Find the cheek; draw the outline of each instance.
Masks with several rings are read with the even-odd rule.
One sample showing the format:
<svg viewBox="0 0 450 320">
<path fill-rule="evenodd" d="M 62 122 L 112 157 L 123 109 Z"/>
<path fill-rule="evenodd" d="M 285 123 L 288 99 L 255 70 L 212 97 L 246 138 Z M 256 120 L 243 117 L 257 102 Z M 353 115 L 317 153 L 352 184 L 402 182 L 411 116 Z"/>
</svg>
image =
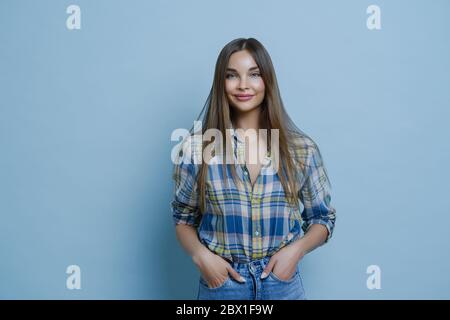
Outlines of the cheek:
<svg viewBox="0 0 450 320">
<path fill-rule="evenodd" d="M 255 82 L 254 86 L 254 90 L 258 92 L 259 93 L 260 93 L 264 94 L 265 90 L 265 85 L 262 79 L 258 80 L 260 81 Z"/>
<path fill-rule="evenodd" d="M 234 86 L 232 82 L 228 81 L 226 81 L 225 84 L 225 91 L 227 94 L 231 94 L 234 88 Z"/>
</svg>

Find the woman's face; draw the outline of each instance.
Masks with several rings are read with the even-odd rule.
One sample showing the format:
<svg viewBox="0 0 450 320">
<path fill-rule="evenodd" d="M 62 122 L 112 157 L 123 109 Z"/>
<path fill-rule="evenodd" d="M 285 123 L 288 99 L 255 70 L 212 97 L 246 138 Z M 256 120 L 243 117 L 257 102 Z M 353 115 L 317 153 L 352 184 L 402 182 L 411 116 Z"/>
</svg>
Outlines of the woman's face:
<svg viewBox="0 0 450 320">
<path fill-rule="evenodd" d="M 225 89 L 228 100 L 231 106 L 239 112 L 247 112 L 259 107 L 264 98 L 265 92 L 265 86 L 258 67 L 251 54 L 245 50 L 244 50 L 233 53 L 230 57 L 225 76 Z"/>
</svg>

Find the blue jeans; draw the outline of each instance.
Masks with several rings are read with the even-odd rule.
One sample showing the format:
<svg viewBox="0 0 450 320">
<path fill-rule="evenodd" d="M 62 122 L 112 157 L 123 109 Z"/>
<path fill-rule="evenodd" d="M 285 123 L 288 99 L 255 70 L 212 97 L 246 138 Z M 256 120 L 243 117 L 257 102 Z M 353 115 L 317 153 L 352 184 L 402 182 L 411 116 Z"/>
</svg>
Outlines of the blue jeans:
<svg viewBox="0 0 450 320">
<path fill-rule="evenodd" d="M 234 262 L 229 264 L 247 281 L 244 283 L 239 282 L 229 275 L 223 284 L 215 288 L 209 288 L 207 282 L 200 276 L 198 293 L 197 300 L 302 300 L 306 299 L 303 284 L 298 265 L 294 275 L 288 280 L 281 280 L 275 274 L 271 273 L 265 278 L 261 279 L 260 277 L 265 267 L 271 258 L 266 256 L 265 258 L 251 261 L 250 263 L 238 263 Z"/>
</svg>

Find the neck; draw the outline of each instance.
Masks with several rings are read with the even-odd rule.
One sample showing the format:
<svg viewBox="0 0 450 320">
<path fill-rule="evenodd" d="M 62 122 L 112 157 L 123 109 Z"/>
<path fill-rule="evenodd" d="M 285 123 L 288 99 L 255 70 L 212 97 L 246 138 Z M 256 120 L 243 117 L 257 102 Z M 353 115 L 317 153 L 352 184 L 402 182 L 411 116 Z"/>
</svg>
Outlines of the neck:
<svg viewBox="0 0 450 320">
<path fill-rule="evenodd" d="M 233 125 L 236 129 L 239 128 L 246 130 L 249 129 L 254 129 L 258 132 L 259 127 L 260 129 L 260 107 L 259 107 L 247 112 L 236 112 L 234 122 L 233 120 Z"/>
</svg>

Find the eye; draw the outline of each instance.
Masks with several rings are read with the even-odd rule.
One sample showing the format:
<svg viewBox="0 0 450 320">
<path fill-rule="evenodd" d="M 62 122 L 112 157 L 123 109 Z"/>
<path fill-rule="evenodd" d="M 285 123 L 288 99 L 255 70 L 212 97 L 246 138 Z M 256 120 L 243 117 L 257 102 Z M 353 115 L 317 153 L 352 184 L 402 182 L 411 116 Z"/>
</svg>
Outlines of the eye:
<svg viewBox="0 0 450 320">
<path fill-rule="evenodd" d="M 254 73 L 252 73 L 251 76 L 254 77 L 259 77 L 262 75 L 260 73 L 256 72 Z"/>
<path fill-rule="evenodd" d="M 226 77 L 226 79 L 228 79 L 232 77 L 236 77 L 235 76 L 234 74 L 227 74 Z"/>
</svg>

